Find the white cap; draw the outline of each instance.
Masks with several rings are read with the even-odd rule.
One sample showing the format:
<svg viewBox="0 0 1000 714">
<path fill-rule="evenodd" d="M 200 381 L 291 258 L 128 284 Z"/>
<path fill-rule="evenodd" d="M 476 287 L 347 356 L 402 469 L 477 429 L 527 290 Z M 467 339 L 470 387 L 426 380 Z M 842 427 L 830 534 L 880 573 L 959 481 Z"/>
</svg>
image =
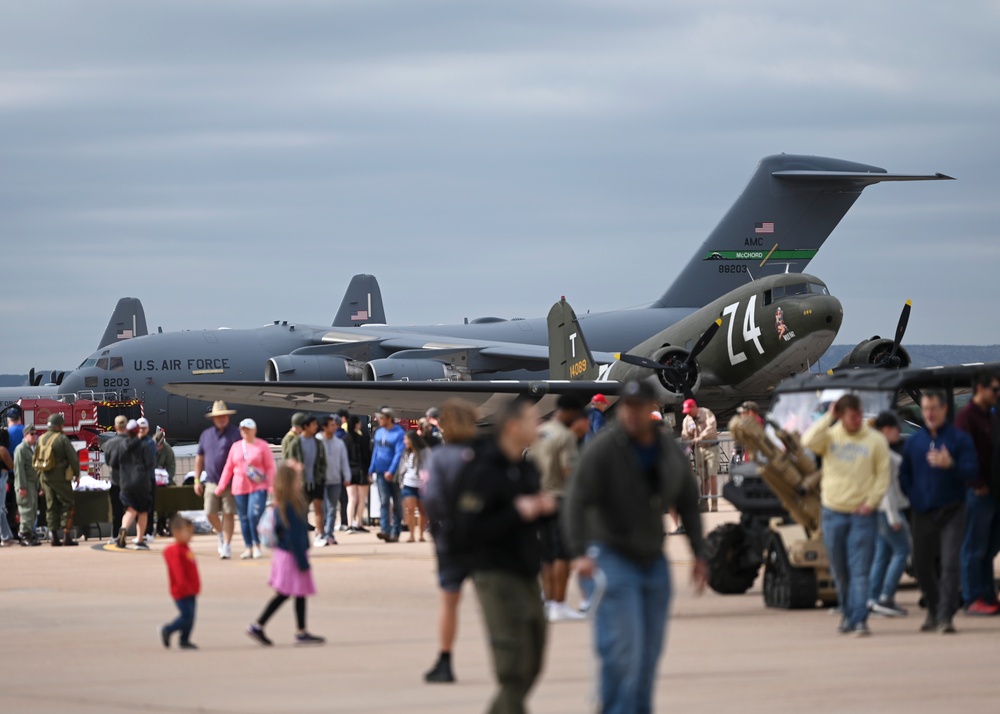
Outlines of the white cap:
<svg viewBox="0 0 1000 714">
<path fill-rule="evenodd" d="M 138 427 L 143 428 L 149 428 L 150 424 L 146 418 L 142 417 L 136 421 Z"/>
<path fill-rule="evenodd" d="M 138 422 L 134 419 L 127 422 L 126 428 L 129 432 L 139 428 Z"/>
<path fill-rule="evenodd" d="M 257 426 L 254 420 L 250 418 L 244 418 L 239 424 L 239 429 L 247 429 L 256 430 Z"/>
</svg>

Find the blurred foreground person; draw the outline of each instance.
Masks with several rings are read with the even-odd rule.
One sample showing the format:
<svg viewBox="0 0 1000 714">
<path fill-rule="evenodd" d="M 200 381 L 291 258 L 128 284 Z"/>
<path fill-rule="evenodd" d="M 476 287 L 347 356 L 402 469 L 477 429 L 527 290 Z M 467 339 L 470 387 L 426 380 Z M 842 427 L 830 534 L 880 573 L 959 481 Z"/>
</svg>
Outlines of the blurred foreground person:
<svg viewBox="0 0 1000 714">
<path fill-rule="evenodd" d="M 475 459 L 464 473 L 456 501 L 457 540 L 468 544 L 472 558 L 473 578 L 491 643 L 494 667 L 500 690 L 488 710 L 493 714 L 518 714 L 525 711 L 524 701 L 542 670 L 547 626 L 538 579 L 541 559 L 538 522 L 540 518 L 554 514 L 557 505 L 551 494 L 540 493 L 540 478 L 533 465 L 524 458 L 525 451 L 535 441 L 538 424 L 538 410 L 528 401 L 518 399 L 503 408 L 495 417 L 495 437 L 477 444 Z"/>
<path fill-rule="evenodd" d="M 597 435 L 589 445 L 570 481 L 564 507 L 564 533 L 568 552 L 574 557 L 573 566 L 582 576 L 596 578 L 598 592 L 594 594 L 596 647 L 601 660 L 600 707 L 605 714 L 651 713 L 657 664 L 664 643 L 671 593 L 670 570 L 663 551 L 664 515 L 671 507 L 678 511 L 695 557 L 692 579 L 699 593 L 704 590 L 708 569 L 704 558 L 698 492 L 687 457 L 672 436 L 665 433 L 649 416 L 656 403 L 652 388 L 644 382 L 630 381 L 623 386 L 617 406 L 617 421 Z"/>
<path fill-rule="evenodd" d="M 471 557 L 454 538 L 454 501 L 464 471 L 474 459 L 472 443 L 476 435 L 478 418 L 476 406 L 463 400 L 452 399 L 445 402 L 440 409 L 440 424 L 445 433 L 445 444 L 433 451 L 423 501 L 424 510 L 431 525 L 438 565 L 438 577 L 441 594 L 439 617 L 439 635 L 440 653 L 437 662 L 425 675 L 425 681 L 443 683 L 455 681 L 452 665 L 452 650 L 457 633 L 458 621 L 458 610 L 463 582 L 469 577 L 471 570 Z"/>
<path fill-rule="evenodd" d="M 900 483 L 911 504 L 914 570 L 927 606 L 927 615 L 920 631 L 954 634 L 953 615 L 959 608 L 961 593 L 960 570 L 960 552 L 966 524 L 966 483 L 974 480 L 979 473 L 974 443 L 969 435 L 948 423 L 947 394 L 928 390 L 922 396 L 921 409 L 925 427 L 910 437 L 905 445 L 900 470 Z"/>
</svg>

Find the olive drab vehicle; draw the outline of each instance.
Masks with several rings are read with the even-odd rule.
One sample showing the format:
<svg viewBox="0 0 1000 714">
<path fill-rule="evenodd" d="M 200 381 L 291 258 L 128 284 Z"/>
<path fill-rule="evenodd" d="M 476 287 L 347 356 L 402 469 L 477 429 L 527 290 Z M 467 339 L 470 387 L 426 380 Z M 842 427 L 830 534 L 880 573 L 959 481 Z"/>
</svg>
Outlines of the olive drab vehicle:
<svg viewBox="0 0 1000 714">
<path fill-rule="evenodd" d="M 944 390 L 949 400 L 949 419 L 969 399 L 972 383 L 981 372 L 1000 373 L 1000 363 L 929 368 L 860 368 L 820 375 L 811 373 L 791 377 L 777 387 L 764 427 L 749 417 L 737 416 L 728 425 L 737 441 L 756 454 L 754 460 L 730 466 L 731 478 L 722 493 L 741 513 L 740 523 L 725 523 L 708 534 L 709 585 L 720 594 L 742 594 L 751 588 L 763 567 L 763 593 L 765 606 L 794 609 L 836 604 L 837 597 L 821 535 L 819 487 L 822 475 L 811 456 L 800 446 L 800 435 L 844 394 L 855 394 L 861 399 L 864 416 L 869 419 L 884 411 L 894 411 L 900 418 L 904 436 L 922 427 L 919 402 L 922 390 Z"/>
</svg>

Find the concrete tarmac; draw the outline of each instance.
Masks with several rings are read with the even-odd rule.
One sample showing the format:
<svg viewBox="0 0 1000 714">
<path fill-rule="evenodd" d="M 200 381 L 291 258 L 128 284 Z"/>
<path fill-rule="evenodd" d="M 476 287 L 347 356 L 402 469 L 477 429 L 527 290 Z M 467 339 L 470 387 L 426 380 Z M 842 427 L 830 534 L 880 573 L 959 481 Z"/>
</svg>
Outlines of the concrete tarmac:
<svg viewBox="0 0 1000 714">
<path fill-rule="evenodd" d="M 495 690 L 484 631 L 471 583 L 466 587 L 454 660 L 458 684 L 426 685 L 421 676 L 436 658 L 437 593 L 432 544 L 381 544 L 373 534 L 339 535 L 340 545 L 311 551 L 319 593 L 308 602 L 308 629 L 329 639 L 325 647 L 293 647 L 294 611 L 288 602 L 267 627 L 275 647 L 262 648 L 243 634 L 272 595 L 267 585 L 269 561 L 218 560 L 214 535 L 194 538 L 203 583 L 193 637 L 199 652 L 164 651 L 156 628 L 174 617 L 159 538 L 151 552 L 93 548 L 94 541 L 77 548 L 10 548 L 0 550 L 0 638 L 4 652 L 0 676 L 0 712 L 104 713 L 122 711 L 264 714 L 274 712 L 349 712 L 466 713 L 483 711 Z M 861 639 L 836 634 L 837 618 L 822 610 L 789 612 L 764 609 L 759 582 L 744 596 L 694 595 L 688 581 L 690 558 L 686 538 L 674 536 L 667 542 L 675 588 L 667 649 L 658 674 L 656 711 L 694 712 L 995 712 L 1000 692 L 997 674 L 1000 618 L 956 617 L 958 635 L 919 634 L 922 617 L 916 588 L 901 591 L 897 601 L 911 611 L 906 619 L 871 619 L 872 637 Z M 597 679 L 589 621 L 550 625 L 546 669 L 529 702 L 531 712 L 590 713 Z M 706 516 L 707 528 L 736 515 L 725 513 Z M 237 557 L 242 548 L 238 533 L 233 547 Z"/>
</svg>

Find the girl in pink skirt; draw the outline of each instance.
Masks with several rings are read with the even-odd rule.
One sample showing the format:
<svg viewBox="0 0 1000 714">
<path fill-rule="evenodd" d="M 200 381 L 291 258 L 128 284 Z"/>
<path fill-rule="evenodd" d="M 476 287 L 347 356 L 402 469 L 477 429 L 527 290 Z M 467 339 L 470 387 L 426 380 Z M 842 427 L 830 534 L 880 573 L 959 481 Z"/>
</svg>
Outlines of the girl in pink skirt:
<svg viewBox="0 0 1000 714">
<path fill-rule="evenodd" d="M 270 646 L 274 643 L 264 634 L 264 626 L 271 617 L 289 597 L 294 597 L 297 623 L 296 645 L 323 644 L 324 638 L 312 635 L 306 629 L 306 597 L 316 592 L 308 556 L 309 541 L 306 518 L 307 510 L 301 472 L 301 465 L 291 459 L 283 463 L 277 472 L 274 484 L 274 501 L 277 543 L 272 555 L 272 563 L 269 585 L 277 592 L 256 622 L 247 628 L 247 635 L 262 645 Z"/>
</svg>

